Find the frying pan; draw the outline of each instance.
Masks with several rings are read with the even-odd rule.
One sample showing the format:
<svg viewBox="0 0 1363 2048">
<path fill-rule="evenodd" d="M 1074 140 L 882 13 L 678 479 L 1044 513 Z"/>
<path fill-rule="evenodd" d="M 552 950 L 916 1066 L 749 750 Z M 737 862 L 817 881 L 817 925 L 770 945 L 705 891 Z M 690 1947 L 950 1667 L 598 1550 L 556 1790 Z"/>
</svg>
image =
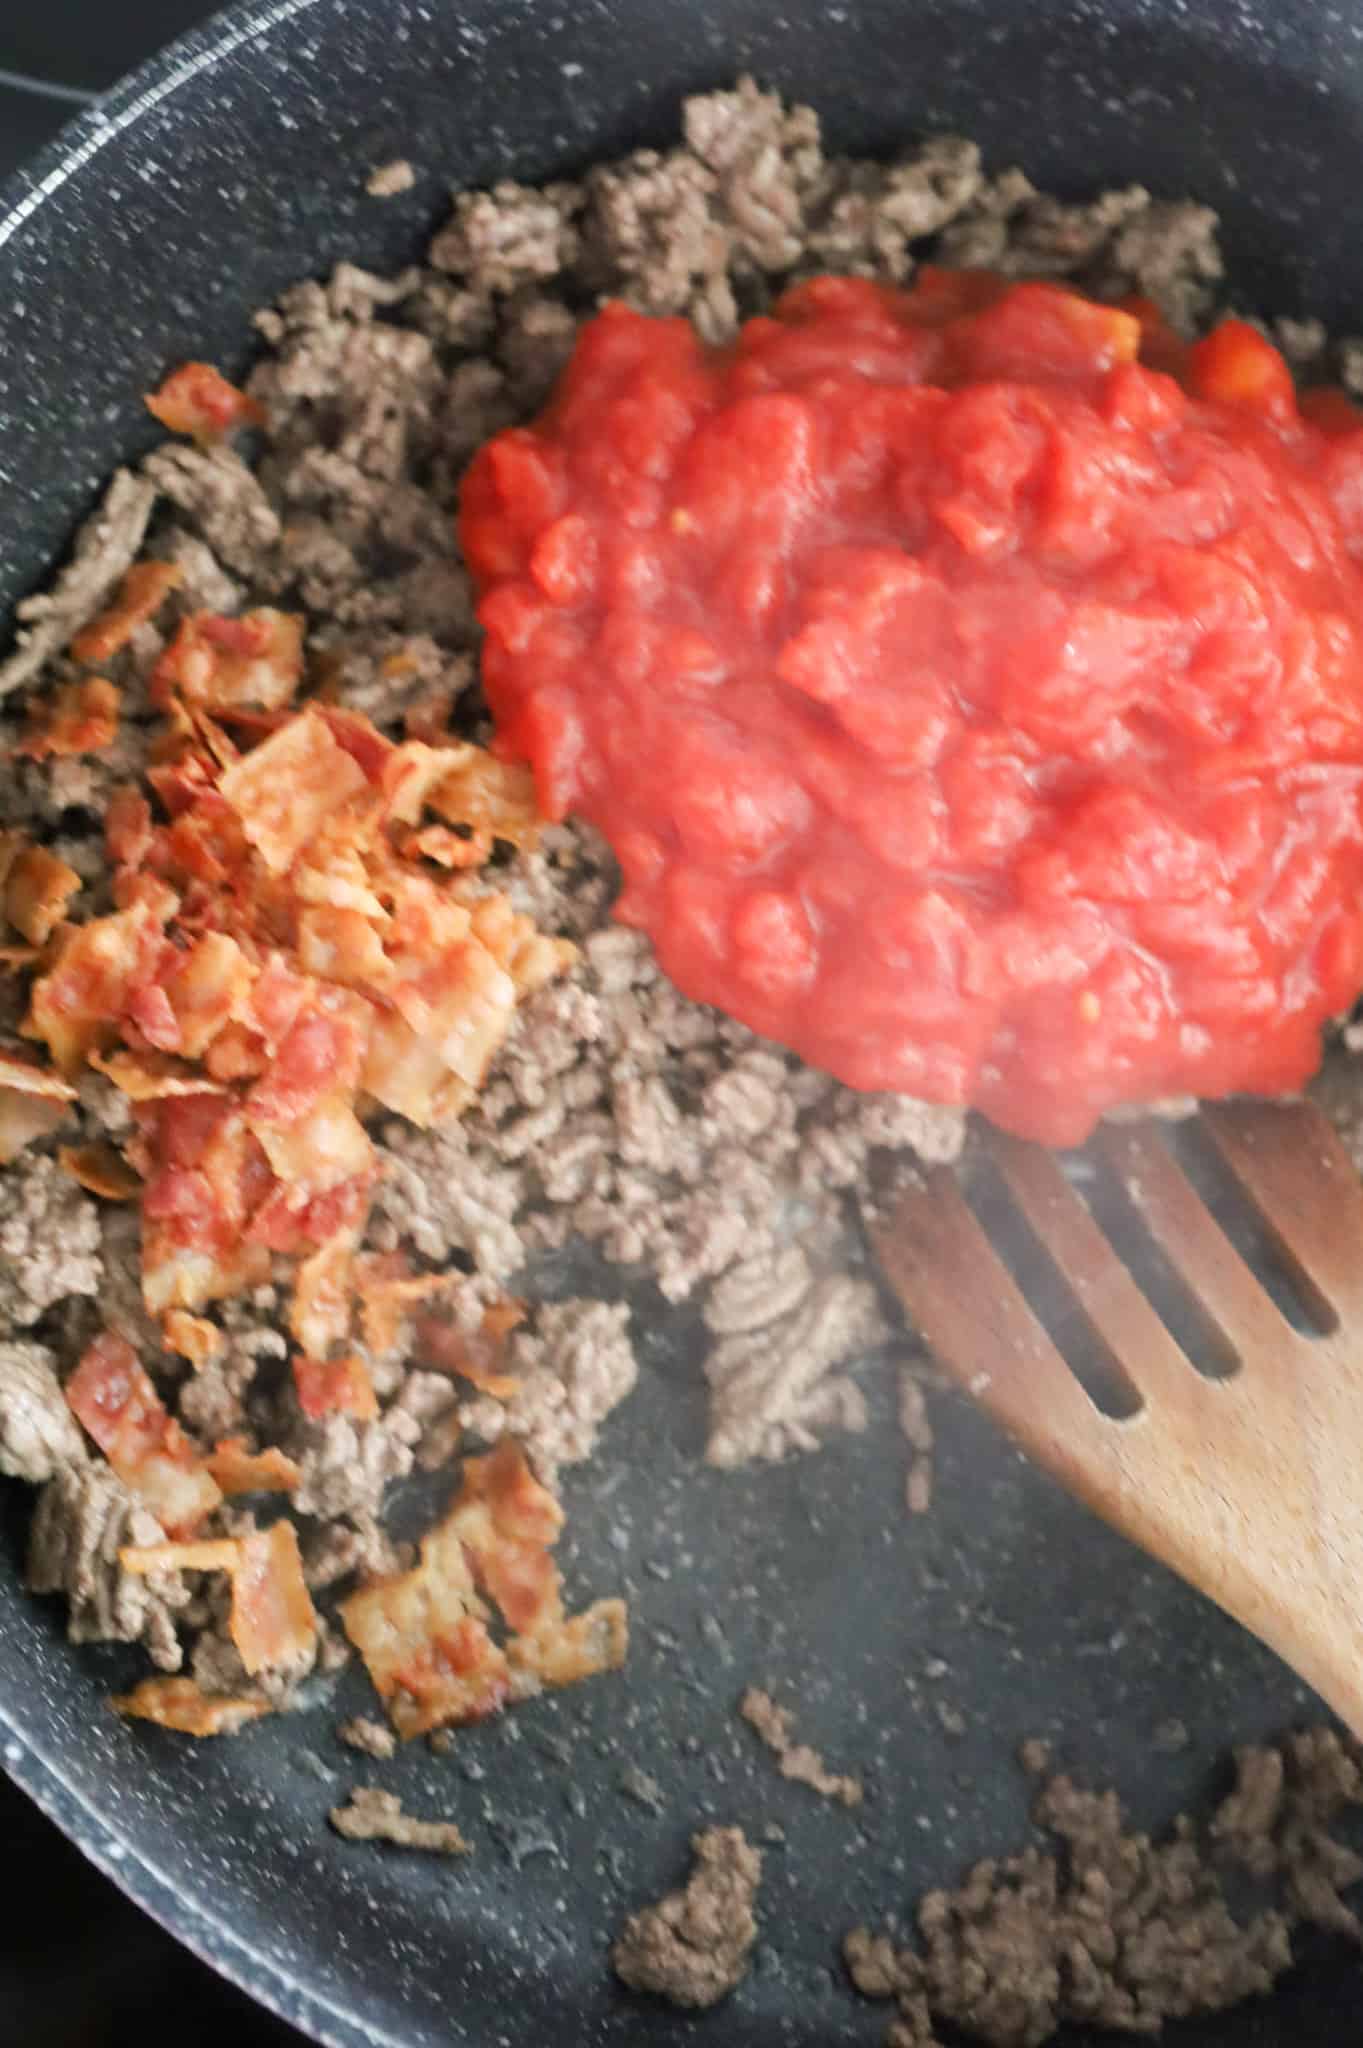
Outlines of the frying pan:
<svg viewBox="0 0 1363 2048">
<path fill-rule="evenodd" d="M 835 1959 L 847 1926 L 906 1912 L 919 1891 L 1024 1836 L 1026 1792 L 1008 1759 L 1023 1736 L 1048 1736 L 1075 1772 L 1122 1788 L 1140 1825 L 1155 1826 L 1212 1792 L 1218 1754 L 1316 1711 L 1295 1679 L 1222 1616 L 1114 1537 L 1025 1465 L 962 1403 L 941 1407 L 937 1507 L 909 1523 L 885 1369 L 866 1368 L 874 1428 L 780 1469 L 725 1475 L 705 1470 L 694 1326 L 642 1283 L 612 1278 L 633 1300 L 643 1379 L 590 1469 L 569 1476 L 565 1569 L 579 1598 L 622 1589 L 636 1612 L 636 1645 L 625 1677 L 535 1702 L 436 1757 L 419 1744 L 379 1766 L 336 1747 L 334 1722 L 366 1704 L 363 1678 L 348 1672 L 305 1713 L 200 1747 L 118 1723 L 104 1701 L 130 1670 L 119 1650 L 71 1651 L 56 1612 L 19 1591 L 26 1497 L 0 1494 L 0 1748 L 6 1768 L 110 1875 L 184 1941 L 318 2039 L 346 2048 L 534 2040 L 828 2044 L 879 2039 L 886 2018 L 850 1998 Z M 1307 0 L 1114 0 L 1021 5 L 1021 0 L 459 0 L 284 0 L 228 12 L 136 74 L 0 194 L 0 609 L 47 572 L 108 469 L 153 438 L 137 396 L 177 358 L 245 359 L 250 308 L 344 256 L 381 269 L 415 255 L 450 185 L 553 174 L 674 131 L 679 96 L 747 69 L 821 108 L 833 146 L 876 150 L 921 129 L 959 128 L 1064 193 L 1132 178 L 1221 207 L 1232 274 L 1249 302 L 1340 324 L 1363 318 L 1363 248 L 1355 213 L 1363 140 L 1363 21 Z M 678 1881 L 690 1830 L 708 1819 L 739 1822 L 768 1847 L 758 1967 L 720 2016 L 699 2024 L 629 2000 L 610 1984 L 604 1950 L 623 1912 Z M 1363 1980 L 1356 1958 L 1322 1946 L 1271 2003 L 1169 2031 L 1175 2043 L 1356 2045 Z M 732 1711 L 748 1681 L 799 1702 L 800 1732 L 867 1779 L 867 1804 L 853 1815 L 780 1780 Z M 456 1865 L 339 1842 L 323 1817 L 353 1781 L 395 1788 L 415 1811 L 458 1817 L 478 1851 Z M 416 189 L 381 206 L 363 196 L 365 172 L 400 153 L 416 162 Z M 417 1486 L 397 1501 L 397 1518 L 418 1525 L 434 1504 Z M 1189 1738 L 1172 1756 L 1151 1737 L 1174 1716 Z"/>
</svg>

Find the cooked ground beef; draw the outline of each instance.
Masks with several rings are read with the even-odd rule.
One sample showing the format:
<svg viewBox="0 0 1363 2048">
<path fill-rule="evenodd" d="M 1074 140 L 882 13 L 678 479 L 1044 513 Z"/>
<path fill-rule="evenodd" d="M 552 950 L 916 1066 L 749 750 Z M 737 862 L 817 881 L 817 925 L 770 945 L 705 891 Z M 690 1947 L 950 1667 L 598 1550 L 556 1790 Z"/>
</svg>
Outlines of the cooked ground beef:
<svg viewBox="0 0 1363 2048">
<path fill-rule="evenodd" d="M 1237 1784 L 1202 1834 L 1181 1818 L 1162 1843 L 1128 1831 L 1115 1793 L 1089 1794 L 1061 1776 L 1043 1785 L 1034 1818 L 1056 1845 L 978 1864 L 957 1891 L 929 1893 L 918 1906 L 919 1945 L 904 1948 L 861 1927 L 846 1938 L 845 1955 L 854 1983 L 867 1997 L 897 2000 L 900 2017 L 888 2036 L 894 2048 L 937 2048 L 939 2022 L 993 2048 L 1036 2048 L 1066 2021 L 1144 2035 L 1157 2032 L 1166 2019 L 1223 2008 L 1269 1988 L 1291 1963 L 1291 1929 L 1308 1923 L 1360 1937 L 1359 1921 L 1338 1894 L 1363 1876 L 1363 1859 L 1332 1838 L 1329 1830 L 1345 1808 L 1363 1803 L 1363 1779 L 1357 1747 L 1324 1728 L 1289 1737 L 1278 1747 L 1236 1751 Z M 1275 1899 L 1243 1919 L 1232 1912 L 1222 1867 L 1230 1862 L 1275 1885 Z M 1028 1765 L 1046 1767 L 1045 1745 L 1037 1745 Z"/>
<path fill-rule="evenodd" d="M 357 1786 L 352 1789 L 347 1804 L 331 1809 L 328 1818 L 338 1833 L 353 1841 L 380 1841 L 399 1847 L 452 1856 L 472 1854 L 472 1846 L 454 1822 L 421 1819 L 404 1813 L 399 1796 L 375 1787 Z"/>
<path fill-rule="evenodd" d="M 509 1345 L 516 1395 L 468 1399 L 424 1368 L 410 1336 L 369 1366 L 383 1406 L 377 1421 L 306 1423 L 288 1386 L 274 1289 L 215 1312 L 225 1348 L 195 1374 L 164 1355 L 135 1285 L 136 1215 L 84 1195 L 40 1142 L 0 1176 L 0 1468 L 44 1484 L 33 1525 L 29 1584 L 67 1597 L 72 1637 L 144 1642 L 157 1666 L 250 1695 L 223 1623 L 223 1591 L 193 1591 L 178 1574 L 127 1575 L 116 1553 L 162 1533 L 102 1462 L 87 1456 L 56 1389 L 81 1340 L 104 1318 L 130 1336 L 187 1430 L 205 1445 L 236 1432 L 297 1457 L 304 1572 L 317 1594 L 411 1562 L 379 1519 L 389 1481 L 454 1455 L 460 1435 L 523 1435 L 544 1473 L 583 1457 L 637 1375 L 627 1310 L 590 1299 L 535 1303 L 535 1262 L 574 1238 L 653 1275 L 666 1301 L 696 1300 L 710 1337 L 711 1460 L 719 1466 L 809 1449 L 826 1430 L 864 1427 L 866 1404 L 850 1361 L 884 1334 L 873 1289 L 846 1264 L 862 1205 L 915 1161 L 950 1161 L 962 1145 L 962 1118 L 924 1103 L 854 1095 L 670 987 L 637 934 L 609 924 L 615 870 L 591 832 L 558 827 L 501 872 L 516 906 L 582 945 L 581 968 L 526 1007 L 481 1099 L 452 1133 L 388 1126 L 371 1246 L 462 1269 L 454 1305 L 470 1326 L 511 1286 L 530 1297 L 530 1319 Z M 101 909 L 101 813 L 115 785 L 139 775 L 152 728 L 146 677 L 180 615 L 273 603 L 306 611 L 313 670 L 340 698 L 395 733 L 412 714 L 484 734 L 469 583 L 455 550 L 452 516 L 460 473 L 481 441 L 539 405 L 570 348 L 581 311 L 608 292 L 723 338 L 791 278 L 824 268 L 904 281 L 922 256 L 1073 279 L 1090 291 L 1149 293 L 1186 330 L 1210 311 L 1222 272 L 1210 213 L 1129 188 L 1077 207 L 1037 193 L 1020 171 L 988 174 L 973 143 L 939 136 L 884 164 L 825 157 L 816 117 L 747 83 L 687 103 L 680 146 L 636 152 L 575 182 L 461 195 L 424 264 L 385 280 L 343 263 L 327 282 L 302 282 L 256 318 L 267 350 L 250 383 L 268 416 L 251 461 L 230 449 L 167 445 L 115 479 L 50 592 L 27 600 L 0 694 L 55 687 L 73 674 L 63 650 L 139 554 L 180 564 L 182 587 L 109 667 L 125 716 L 108 754 L 35 764 L 12 753 L 25 706 L 0 714 L 0 816 L 51 841 L 90 883 L 78 908 Z M 1124 1837 L 1115 1808 L 1054 1785 L 1042 1815 L 1066 1845 L 1061 1859 L 1029 1853 L 925 1907 L 926 1960 L 860 1938 L 852 1950 L 863 1987 L 901 1998 L 904 2043 L 927 2039 L 929 2011 L 1029 2041 L 1063 2009 L 1143 2019 L 1252 1988 L 1281 1967 L 1287 1936 L 1271 1914 L 1239 1934 L 1181 1834 L 1164 1850 Z M 1357 1796 L 1354 1758 L 1318 1737 L 1314 1747 L 1250 1753 L 1218 1826 L 1226 1851 L 1280 1876 L 1291 1912 L 1343 1925 L 1337 1887 L 1358 1873 L 1324 1833 L 1334 1802 Z M 613 1954 L 625 1981 L 698 2006 L 724 1995 L 746 1967 L 761 1859 L 736 1829 L 708 1829 L 687 1887 L 631 1919 Z M 463 1853 L 454 1824 L 410 1819 L 392 1795 L 361 1787 L 331 1818 L 344 1833 Z M 1363 343 L 1332 351 L 1314 326 L 1277 333 L 1303 364 L 1363 389 Z M 119 1136 L 128 1126 L 125 1100 L 93 1079 L 62 1139 Z M 902 1416 L 913 1454 L 909 1505 L 927 1504 L 933 1443 L 921 1396 L 906 1380 Z M 1095 1889 L 1135 1944 L 1117 1970 L 1083 1917 Z M 370 178 L 375 197 L 404 188 L 411 169 L 394 163 Z M 0 983 L 0 1038 L 18 1024 L 14 979 Z M 345 1738 L 382 1755 L 378 1724 L 356 1721 Z M 317 1661 L 329 1669 L 347 1652 L 328 1628 Z M 286 1702 L 295 1673 L 266 1687 Z"/>
<path fill-rule="evenodd" d="M 710 1827 L 693 1836 L 694 1867 L 685 1886 L 629 1916 L 611 1951 L 612 1968 L 625 1984 L 683 2007 L 710 2007 L 733 1990 L 746 1971 L 757 1928 L 753 1907 L 762 1874 L 762 1856 L 737 1828 Z"/>
<path fill-rule="evenodd" d="M 851 1806 L 860 1806 L 865 1795 L 861 1780 L 852 1776 L 830 1772 L 819 1754 L 809 1745 L 795 1740 L 793 1710 L 780 1706 L 764 1689 L 749 1687 L 739 1702 L 739 1713 L 776 1757 L 781 1774 L 792 1781 L 806 1785 L 823 1797 Z"/>
</svg>

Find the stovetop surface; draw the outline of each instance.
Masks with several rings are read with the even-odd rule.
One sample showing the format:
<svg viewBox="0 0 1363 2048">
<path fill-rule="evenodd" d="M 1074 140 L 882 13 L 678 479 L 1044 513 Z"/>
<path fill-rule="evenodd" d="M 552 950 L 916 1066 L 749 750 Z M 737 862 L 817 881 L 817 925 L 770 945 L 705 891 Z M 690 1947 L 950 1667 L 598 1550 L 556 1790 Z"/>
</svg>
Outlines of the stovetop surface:
<svg viewBox="0 0 1363 2048">
<path fill-rule="evenodd" d="M 0 1933 L 0 2048 L 157 2048 L 185 2037 L 207 2048 L 302 2048 L 301 2038 L 210 1972 L 108 1883 L 10 1782 L 0 1774 L 0 1836 L 11 1876 Z M 30 156 L 90 97 L 109 86 L 173 37 L 217 10 L 205 0 L 49 0 L 24 8 L 0 1 L 0 180 Z"/>
</svg>

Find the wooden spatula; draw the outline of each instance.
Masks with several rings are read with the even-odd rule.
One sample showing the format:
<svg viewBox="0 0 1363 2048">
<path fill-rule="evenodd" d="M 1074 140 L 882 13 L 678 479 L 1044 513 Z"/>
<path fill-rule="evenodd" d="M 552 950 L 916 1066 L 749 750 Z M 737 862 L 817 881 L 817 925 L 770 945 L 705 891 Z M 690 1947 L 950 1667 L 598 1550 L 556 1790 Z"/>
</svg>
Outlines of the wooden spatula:
<svg viewBox="0 0 1363 2048">
<path fill-rule="evenodd" d="M 1358 1735 L 1363 1736 L 1363 1184 L 1332 1126 L 1309 1103 L 1234 1105 L 1201 1113 L 1215 1151 L 1256 1213 L 1321 1331 L 1317 1337 L 1295 1331 L 1234 1247 L 1177 1161 L 1167 1137 L 1151 1124 L 1108 1127 L 1094 1143 L 1158 1246 L 1204 1310 L 1236 1370 L 1216 1380 L 1194 1369 L 1052 1153 L 996 1134 L 986 1141 L 1013 1202 L 1055 1265 L 1084 1321 L 1139 1398 L 1137 1412 L 1117 1421 L 1101 1412 L 1067 1364 L 969 1206 L 955 1174 L 942 1168 L 905 1196 L 874 1236 L 887 1275 L 935 1355 L 1038 1461 L 1099 1514 L 1210 1596 L 1291 1664 Z"/>
</svg>

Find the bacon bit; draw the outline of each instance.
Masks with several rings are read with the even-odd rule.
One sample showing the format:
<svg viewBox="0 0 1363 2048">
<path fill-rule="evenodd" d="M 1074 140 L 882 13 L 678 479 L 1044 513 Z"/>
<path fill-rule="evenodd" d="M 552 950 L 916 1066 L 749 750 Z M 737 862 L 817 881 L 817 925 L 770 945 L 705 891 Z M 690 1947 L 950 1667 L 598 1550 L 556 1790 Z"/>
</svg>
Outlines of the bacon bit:
<svg viewBox="0 0 1363 2048">
<path fill-rule="evenodd" d="M 191 436 L 206 444 L 221 441 L 239 427 L 263 425 L 266 416 L 261 405 L 227 380 L 214 365 L 192 360 L 172 372 L 155 392 L 145 397 L 146 408 L 169 432 Z"/>
<path fill-rule="evenodd" d="M 122 786 L 111 795 L 105 814 L 105 846 L 111 860 L 120 867 L 138 868 L 151 849 L 154 835 L 151 809 L 145 797 L 132 786 Z"/>
<path fill-rule="evenodd" d="M 383 949 L 382 931 L 360 910 L 320 904 L 303 910 L 298 917 L 298 959 L 306 971 L 326 980 L 373 994 L 382 993 L 391 983 L 394 971 Z"/>
<path fill-rule="evenodd" d="M 266 1700 L 206 1695 L 193 1679 L 182 1677 L 159 1677 L 142 1680 L 129 1694 L 114 1696 L 110 1704 L 124 1717 L 145 1719 L 175 1732 L 201 1737 L 235 1733 L 248 1721 L 270 1714 L 274 1710 Z"/>
<path fill-rule="evenodd" d="M 429 806 L 450 823 L 467 825 L 488 840 L 502 840 L 526 851 L 538 844 L 541 822 L 532 771 L 518 763 L 505 762 L 477 747 L 470 747 L 463 758 L 450 768 L 426 798 Z"/>
<path fill-rule="evenodd" d="M 197 1372 L 222 1355 L 226 1348 L 226 1340 L 222 1331 L 208 1319 L 194 1315 L 183 1309 L 172 1309 L 162 1318 L 161 1331 L 167 1347 L 186 1358 Z M 212 1460 L 207 1463 L 212 1471 Z"/>
<path fill-rule="evenodd" d="M 369 1254 L 355 1261 L 354 1280 L 360 1303 L 361 1328 L 365 1344 L 372 1355 L 380 1357 L 394 1349 L 411 1308 L 452 1287 L 458 1277 L 453 1274 L 416 1274 L 403 1253 Z"/>
<path fill-rule="evenodd" d="M 509 1400 L 519 1389 L 519 1378 L 498 1369 L 505 1356 L 505 1336 L 485 1328 L 480 1332 L 467 1332 L 453 1322 L 432 1317 L 423 1322 L 417 1339 L 424 1366 L 463 1377 L 479 1390 L 498 1400 Z"/>
<path fill-rule="evenodd" d="M 125 1010 L 125 1024 L 131 1028 L 129 1034 L 135 1043 L 143 1042 L 154 1050 L 167 1053 L 178 1053 L 183 1049 L 179 1024 L 165 989 L 154 982 L 130 994 Z"/>
<path fill-rule="evenodd" d="M 80 874 L 45 848 L 25 844 L 7 861 L 3 887 L 3 908 L 6 919 L 33 947 L 44 947 L 62 921 L 71 900 L 83 887 Z"/>
<path fill-rule="evenodd" d="M 341 1185 L 369 1178 L 376 1160 L 373 1145 L 344 1093 L 337 1093 L 323 1100 L 302 1117 L 283 1126 L 261 1122 L 251 1113 L 250 1126 L 280 1181 L 291 1190 L 303 1190 L 304 1203 Z"/>
<path fill-rule="evenodd" d="M 451 689 L 439 689 L 409 704 L 402 719 L 405 738 L 431 744 L 438 744 L 448 740 L 455 695 Z M 384 673 L 392 673 L 388 662 L 384 662 Z"/>
<path fill-rule="evenodd" d="M 266 607 L 231 616 L 199 611 L 185 618 L 152 671 L 152 700 L 165 706 L 178 692 L 189 705 L 228 716 L 258 711 L 277 712 L 292 701 L 303 673 L 304 617 Z"/>
<path fill-rule="evenodd" d="M 309 1361 L 322 1360 L 335 1345 L 345 1342 L 350 1335 L 354 1281 L 355 1233 L 341 1233 L 303 1261 L 297 1272 L 290 1315 L 290 1330 Z"/>
<path fill-rule="evenodd" d="M 140 1053 L 118 1051 L 106 1056 L 96 1052 L 89 1054 L 89 1065 L 110 1080 L 133 1102 L 140 1103 L 201 1096 L 220 1097 L 226 1092 L 223 1086 L 181 1062 L 154 1052 Z"/>
<path fill-rule="evenodd" d="M 114 1145 L 107 1141 L 96 1141 L 78 1147 L 62 1146 L 57 1153 L 59 1164 L 80 1185 L 100 1198 L 120 1203 L 131 1200 L 141 1192 L 142 1180 Z"/>
<path fill-rule="evenodd" d="M 65 932 L 51 968 L 33 984 L 25 1035 L 45 1041 L 62 1072 L 72 1076 L 111 1035 L 134 990 L 153 977 L 163 945 L 163 928 L 160 919 L 144 905 L 137 905 Z"/>
<path fill-rule="evenodd" d="M 287 1125 L 295 1124 L 338 1095 L 353 1095 L 360 1076 L 370 1015 L 368 1006 L 341 991 L 327 991 L 321 998 L 322 1007 L 300 1017 L 289 1032 L 264 1079 L 250 1092 L 246 1107 L 253 1124 Z"/>
<path fill-rule="evenodd" d="M 361 770 L 367 783 L 376 788 L 382 785 L 387 765 L 399 750 L 363 715 L 340 708 L 326 707 L 321 714 L 337 744 L 349 753 Z"/>
<path fill-rule="evenodd" d="M 37 699 L 30 707 L 26 734 L 15 752 L 38 761 L 54 756 L 75 756 L 108 748 L 117 736 L 121 694 L 115 684 L 97 675 L 67 684 L 58 689 L 52 699 Z"/>
<path fill-rule="evenodd" d="M 239 1561 L 232 1573 L 232 1598 L 228 1629 L 248 1674 L 296 1662 L 315 1653 L 318 1632 L 316 1614 L 305 1585 L 296 1531 L 290 1522 L 281 1519 L 265 1531 L 249 1535 L 241 1540 Z"/>
<path fill-rule="evenodd" d="M 184 954 L 177 956 L 173 969 L 164 982 L 164 992 L 174 1016 L 179 1036 L 179 1049 L 188 1060 L 200 1060 L 227 1023 L 246 1014 L 249 996 L 258 972 L 234 939 L 222 932 L 209 931 Z"/>
<path fill-rule="evenodd" d="M 43 1068 L 20 1054 L 0 1049 L 0 1085 L 18 1093 L 60 1103 L 68 1103 L 76 1099 L 77 1090 L 53 1070 Z"/>
<path fill-rule="evenodd" d="M 51 1135 L 66 1119 L 68 1111 L 64 1104 L 0 1084 L 0 1166 L 8 1164 L 33 1142 Z"/>
<path fill-rule="evenodd" d="M 378 1414 L 378 1404 L 368 1369 L 363 1360 L 354 1355 L 328 1360 L 299 1355 L 293 1359 L 293 1373 L 300 1410 L 310 1420 L 319 1420 L 329 1414 L 346 1414 L 357 1420 L 374 1420 Z"/>
<path fill-rule="evenodd" d="M 218 1505 L 222 1495 L 187 1437 L 163 1406 L 152 1383 L 127 1340 L 108 1331 L 89 1345 L 65 1389 L 69 1407 L 104 1453 L 116 1475 L 144 1502 L 173 1536 L 189 1531 Z"/>
<path fill-rule="evenodd" d="M 167 1541 L 145 1546 L 122 1546 L 117 1554 L 120 1567 L 132 1575 L 145 1576 L 164 1571 L 217 1571 L 234 1572 L 239 1566 L 241 1543 L 235 1537 L 191 1541 Z"/>
<path fill-rule="evenodd" d="M 153 618 L 170 592 L 182 585 L 183 572 L 179 564 L 163 561 L 146 561 L 134 564 L 123 577 L 112 603 L 73 638 L 69 651 L 75 661 L 95 663 L 109 660 L 126 645 L 138 627 Z"/>
<path fill-rule="evenodd" d="M 495 1339 L 503 1339 L 523 1325 L 527 1317 L 527 1305 L 523 1300 L 508 1296 L 499 1301 L 487 1304 L 483 1314 L 481 1327 L 488 1336 Z"/>
<path fill-rule="evenodd" d="M 627 1645 L 626 1612 L 620 1601 L 604 1601 L 571 1621 L 563 1618 L 559 1576 L 548 1552 L 563 1522 L 558 1505 L 532 1475 L 519 1445 L 507 1442 L 487 1457 L 466 1462 L 463 1487 L 448 1515 L 423 1539 L 419 1564 L 412 1571 L 366 1586 L 341 1605 L 341 1619 L 404 1740 L 433 1728 L 478 1719 L 541 1684 L 562 1685 L 623 1663 Z M 492 1641 L 480 1588 L 496 1603 L 512 1633 L 505 1650 Z"/>
<path fill-rule="evenodd" d="M 240 818 L 244 832 L 270 871 L 283 872 L 328 816 L 345 806 L 366 787 L 364 775 L 351 754 L 336 742 L 327 721 L 316 711 L 308 708 L 222 775 L 219 784 L 220 793 Z"/>
<path fill-rule="evenodd" d="M 428 826 L 401 837 L 397 842 L 397 848 L 404 858 L 411 860 L 428 860 L 443 868 L 453 871 L 475 868 L 484 864 L 492 852 L 492 840 L 489 834 L 476 833 L 464 838 L 447 826 Z"/>
<path fill-rule="evenodd" d="M 249 1452 L 244 1437 L 230 1437 L 220 1441 L 205 1462 L 225 1497 L 262 1492 L 292 1492 L 301 1482 L 303 1472 L 297 1463 L 273 1445 L 258 1453 Z"/>
</svg>

